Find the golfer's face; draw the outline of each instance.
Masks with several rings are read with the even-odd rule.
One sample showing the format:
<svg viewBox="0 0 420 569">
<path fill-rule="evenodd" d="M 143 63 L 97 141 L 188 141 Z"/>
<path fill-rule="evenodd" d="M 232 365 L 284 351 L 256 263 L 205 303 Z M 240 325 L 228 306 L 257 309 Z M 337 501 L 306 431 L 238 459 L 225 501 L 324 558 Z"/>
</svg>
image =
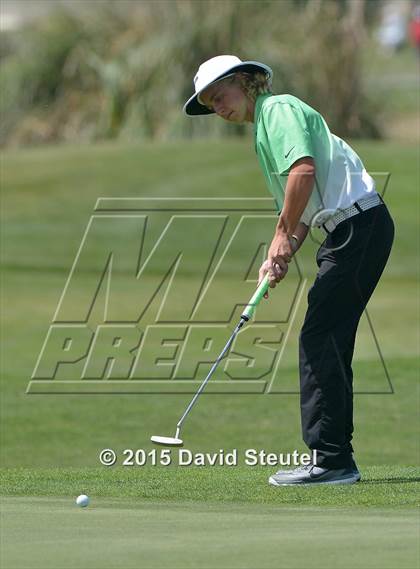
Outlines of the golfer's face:
<svg viewBox="0 0 420 569">
<path fill-rule="evenodd" d="M 240 123 L 246 120 L 248 109 L 248 101 L 242 90 L 233 77 L 212 85 L 201 94 L 201 99 L 207 107 L 215 111 L 216 114 L 226 120 L 232 122 Z"/>
</svg>

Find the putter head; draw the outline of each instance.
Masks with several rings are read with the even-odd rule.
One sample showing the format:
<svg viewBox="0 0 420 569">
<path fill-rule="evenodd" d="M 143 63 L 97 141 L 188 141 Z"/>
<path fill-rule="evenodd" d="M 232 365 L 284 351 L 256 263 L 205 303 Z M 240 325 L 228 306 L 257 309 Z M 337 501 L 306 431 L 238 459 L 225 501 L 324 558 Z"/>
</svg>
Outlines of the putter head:
<svg viewBox="0 0 420 569">
<path fill-rule="evenodd" d="M 151 440 L 151 441 L 156 444 L 164 446 L 183 446 L 183 440 L 178 438 L 173 437 L 153 436 L 152 435 Z"/>
</svg>

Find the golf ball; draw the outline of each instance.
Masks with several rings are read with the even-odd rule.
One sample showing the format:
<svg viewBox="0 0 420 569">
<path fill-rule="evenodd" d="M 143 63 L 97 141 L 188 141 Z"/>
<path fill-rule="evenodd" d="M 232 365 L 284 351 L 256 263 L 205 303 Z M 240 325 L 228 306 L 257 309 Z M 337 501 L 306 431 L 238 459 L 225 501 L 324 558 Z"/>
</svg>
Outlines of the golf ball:
<svg viewBox="0 0 420 569">
<path fill-rule="evenodd" d="M 80 507 L 87 507 L 90 501 L 88 496 L 83 494 L 81 495 L 79 495 L 76 500 L 76 504 Z"/>
</svg>

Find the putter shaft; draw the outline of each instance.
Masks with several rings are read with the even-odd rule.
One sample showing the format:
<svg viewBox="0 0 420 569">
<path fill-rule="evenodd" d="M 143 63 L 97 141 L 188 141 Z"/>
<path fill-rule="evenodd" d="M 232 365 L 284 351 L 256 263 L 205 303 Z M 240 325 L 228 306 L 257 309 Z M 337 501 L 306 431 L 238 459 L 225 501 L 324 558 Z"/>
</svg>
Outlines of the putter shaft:
<svg viewBox="0 0 420 569">
<path fill-rule="evenodd" d="M 200 394 L 201 394 L 210 378 L 220 362 L 223 358 L 230 347 L 239 331 L 246 321 L 246 318 L 241 317 L 240 321 L 220 354 L 217 359 L 213 364 L 208 374 L 202 383 L 194 396 L 180 419 L 177 424 L 176 433 L 175 438 L 179 438 L 180 431 L 183 423 L 186 417 L 196 402 Z"/>
<path fill-rule="evenodd" d="M 202 383 L 177 424 L 176 429 L 175 439 L 179 439 L 180 432 L 183 422 L 196 402 L 218 365 L 223 358 L 230 347 L 239 331 L 245 323 L 251 319 L 257 306 L 268 289 L 269 283 L 268 274 L 266 274 L 262 281 L 258 285 L 257 289 L 242 313 L 240 320 L 234 331 L 217 359 L 212 366 L 207 376 Z"/>
</svg>

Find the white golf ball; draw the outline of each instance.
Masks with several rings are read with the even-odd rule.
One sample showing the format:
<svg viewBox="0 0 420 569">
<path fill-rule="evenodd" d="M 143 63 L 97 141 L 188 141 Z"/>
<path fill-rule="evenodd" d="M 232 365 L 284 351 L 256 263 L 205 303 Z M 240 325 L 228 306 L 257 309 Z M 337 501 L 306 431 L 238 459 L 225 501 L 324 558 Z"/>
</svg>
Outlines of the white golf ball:
<svg viewBox="0 0 420 569">
<path fill-rule="evenodd" d="M 90 501 L 88 496 L 83 494 L 81 495 L 79 495 L 76 500 L 76 504 L 80 507 L 87 507 Z"/>
</svg>

